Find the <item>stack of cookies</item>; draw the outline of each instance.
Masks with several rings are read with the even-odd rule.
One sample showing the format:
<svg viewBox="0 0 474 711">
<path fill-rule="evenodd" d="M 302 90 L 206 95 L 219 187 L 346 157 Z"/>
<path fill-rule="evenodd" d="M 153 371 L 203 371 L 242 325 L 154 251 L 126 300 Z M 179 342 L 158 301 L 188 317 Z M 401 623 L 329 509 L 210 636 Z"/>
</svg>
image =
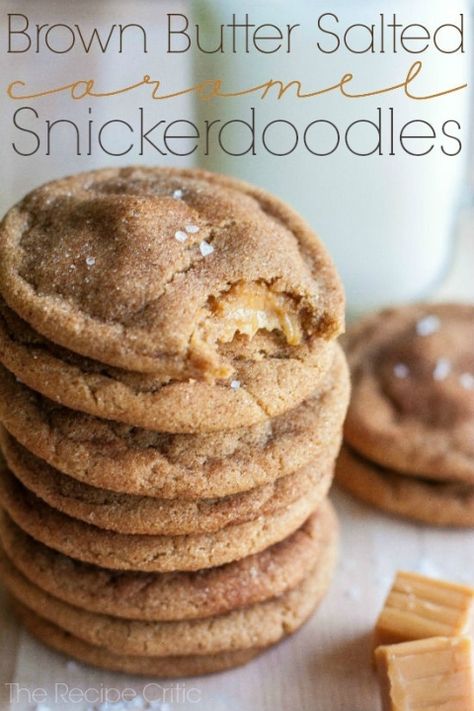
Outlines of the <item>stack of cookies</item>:
<svg viewBox="0 0 474 711">
<path fill-rule="evenodd" d="M 359 498 L 392 513 L 434 525 L 474 527 L 474 305 L 454 304 L 421 304 L 389 309 L 365 318 L 351 329 L 347 338 L 347 351 L 353 379 L 353 394 L 344 431 L 345 442 L 337 465 L 337 478 L 341 485 Z"/>
<path fill-rule="evenodd" d="M 132 168 L 97 171 L 57 181 L 35 190 L 5 216 L 0 237 L 0 406 L 2 462 L 1 478 L 0 571 L 24 623 L 33 634 L 60 651 L 103 668 L 162 676 L 201 674 L 241 664 L 299 627 L 308 617 L 329 586 L 337 544 L 337 522 L 327 499 L 350 390 L 345 359 L 335 340 L 343 326 L 343 295 L 337 275 L 321 244 L 297 214 L 267 194 L 237 181 L 198 171 Z"/>
</svg>

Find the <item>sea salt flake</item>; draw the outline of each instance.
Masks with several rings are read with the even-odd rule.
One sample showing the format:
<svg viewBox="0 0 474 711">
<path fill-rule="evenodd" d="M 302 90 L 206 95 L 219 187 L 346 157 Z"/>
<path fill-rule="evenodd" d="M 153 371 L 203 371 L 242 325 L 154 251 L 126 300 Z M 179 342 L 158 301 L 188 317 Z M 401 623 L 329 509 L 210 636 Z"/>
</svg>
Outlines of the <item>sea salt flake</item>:
<svg viewBox="0 0 474 711">
<path fill-rule="evenodd" d="M 85 261 L 88 266 L 94 266 L 96 262 L 96 261 L 95 257 L 91 256 L 87 256 Z"/>
<path fill-rule="evenodd" d="M 146 705 L 146 703 L 142 695 L 138 695 L 134 697 L 134 698 L 127 702 L 126 707 L 128 709 L 145 709 Z"/>
<path fill-rule="evenodd" d="M 51 711 L 50 707 L 44 704 L 40 703 L 38 704 L 36 704 L 34 708 L 35 711 Z"/>
<path fill-rule="evenodd" d="M 73 660 L 69 660 L 66 664 L 66 668 L 70 671 L 75 671 L 80 669 L 79 665 L 74 661 Z"/>
<path fill-rule="evenodd" d="M 184 231 L 180 230 L 179 230 L 175 232 L 175 239 L 179 242 L 183 243 L 187 241 L 188 237 L 186 233 Z"/>
<path fill-rule="evenodd" d="M 199 248 L 202 256 L 204 257 L 209 255 L 213 253 L 214 251 L 214 247 L 210 244 L 204 240 L 200 242 Z"/>
<path fill-rule="evenodd" d="M 173 198 L 178 200 L 183 198 L 183 192 L 181 189 L 177 189 L 173 191 L 172 196 Z"/>
<path fill-rule="evenodd" d="M 424 337 L 431 335 L 439 330 L 441 323 L 439 318 L 435 315 L 428 315 L 418 321 L 416 325 L 416 329 L 417 335 Z"/>
<path fill-rule="evenodd" d="M 470 373 L 467 372 L 463 373 L 459 376 L 459 382 L 462 387 L 467 390 L 474 390 L 474 375 Z"/>
<path fill-rule="evenodd" d="M 404 379 L 408 377 L 409 373 L 409 369 L 408 366 L 403 363 L 398 363 L 394 366 L 393 371 L 395 376 L 400 379 Z"/>
<path fill-rule="evenodd" d="M 451 372 L 451 362 L 446 358 L 439 358 L 436 363 L 435 367 L 433 371 L 433 376 L 434 380 L 439 381 L 443 381 L 448 377 Z"/>
<path fill-rule="evenodd" d="M 234 390 L 236 390 L 240 388 L 241 384 L 239 380 L 232 380 L 230 384 L 230 387 Z"/>
<path fill-rule="evenodd" d="M 185 229 L 188 234 L 196 234 L 200 230 L 199 226 L 193 224 L 190 224 L 186 225 Z"/>
</svg>

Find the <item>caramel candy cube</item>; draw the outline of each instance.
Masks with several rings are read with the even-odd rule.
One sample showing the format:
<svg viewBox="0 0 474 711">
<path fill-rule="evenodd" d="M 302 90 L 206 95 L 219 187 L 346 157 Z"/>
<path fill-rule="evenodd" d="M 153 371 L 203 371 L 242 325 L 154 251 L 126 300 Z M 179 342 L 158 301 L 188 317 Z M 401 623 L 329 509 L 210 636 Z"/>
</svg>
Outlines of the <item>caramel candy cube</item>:
<svg viewBox="0 0 474 711">
<path fill-rule="evenodd" d="M 375 626 L 375 647 L 431 637 L 441 636 L 445 637 L 470 634 L 474 618 L 474 588 L 433 579 L 415 573 L 405 572 L 398 572 Z"/>
<path fill-rule="evenodd" d="M 472 646 L 470 637 L 436 637 L 387 646 L 378 647 L 375 655 L 381 690 L 383 711 L 474 711 L 474 694 Z"/>
</svg>

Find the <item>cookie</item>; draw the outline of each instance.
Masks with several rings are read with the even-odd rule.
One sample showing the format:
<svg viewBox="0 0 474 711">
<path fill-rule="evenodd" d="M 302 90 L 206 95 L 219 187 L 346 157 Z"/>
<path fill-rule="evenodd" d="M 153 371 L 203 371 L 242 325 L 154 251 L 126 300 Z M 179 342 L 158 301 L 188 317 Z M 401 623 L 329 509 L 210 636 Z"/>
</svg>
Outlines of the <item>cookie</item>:
<svg viewBox="0 0 474 711">
<path fill-rule="evenodd" d="M 210 432 L 252 425 L 290 410 L 312 395 L 319 388 L 337 355 L 337 344 L 317 338 L 307 346 L 304 356 L 291 353 L 283 359 L 275 350 L 271 357 L 263 358 L 257 354 L 268 348 L 270 336 L 256 334 L 252 342 L 251 353 L 241 344 L 240 351 L 235 345 L 235 373 L 230 377 L 213 383 L 195 380 L 175 381 L 169 377 L 140 374 L 107 366 L 74 354 L 43 338 L 0 300 L 0 361 L 25 384 L 49 398 L 70 408 L 101 417 L 156 431 L 184 433 Z"/>
<path fill-rule="evenodd" d="M 304 579 L 294 588 L 277 597 L 221 615 L 192 620 L 166 622 L 131 620 L 89 612 L 68 604 L 46 593 L 22 575 L 0 549 L 0 570 L 3 582 L 12 595 L 28 608 L 82 640 L 113 652 L 119 649 L 124 655 L 159 656 L 207 655 L 256 647 L 265 647 L 275 643 L 301 626 L 321 600 L 330 583 L 335 561 L 334 552 L 328 550 Z"/>
<path fill-rule="evenodd" d="M 55 509 L 100 528 L 126 534 L 166 535 L 170 536 L 218 531 L 228 526 L 250 521 L 261 515 L 268 516 L 305 495 L 307 491 L 319 492 L 319 501 L 324 499 L 332 482 L 334 463 L 334 447 L 329 452 L 326 461 L 317 469 L 312 465 L 256 489 L 228 497 L 189 501 L 178 499 L 165 499 L 116 493 L 84 484 L 60 472 L 30 453 L 0 427 L 0 445 L 7 464 L 10 469 L 26 488 Z"/>
<path fill-rule="evenodd" d="M 6 428 L 21 444 L 59 470 L 90 485 L 124 493 L 171 498 L 211 498 L 231 495 L 263 485 L 312 463 L 317 468 L 327 457 L 333 443 L 337 446 L 349 395 L 349 381 L 347 367 L 342 351 L 338 350 L 335 361 L 319 392 L 296 408 L 280 416 L 249 427 L 203 435 L 175 435 L 156 433 L 101 419 L 65 408 L 43 397 L 19 382 L 4 368 L 0 367 L 0 419 Z"/>
<path fill-rule="evenodd" d="M 289 345 L 297 359 L 313 339 L 335 337 L 343 325 L 343 297 L 340 282 L 327 252 L 306 223 L 280 200 L 243 182 L 197 170 L 134 167 L 105 169 L 76 175 L 38 187 L 7 213 L 0 229 L 0 290 L 9 306 L 47 338 L 68 349 L 110 365 L 139 372 L 160 373 L 177 380 L 227 377 L 235 370 L 231 359 L 221 351 L 238 333 L 250 340 L 258 331 L 265 330 L 279 340 L 279 357 L 284 357 Z"/>
<path fill-rule="evenodd" d="M 362 457 L 348 447 L 343 446 L 336 468 L 336 481 L 345 489 L 360 499 L 376 507 L 397 515 L 432 525 L 455 527 L 474 527 L 474 486 L 460 483 L 444 483 L 437 480 L 431 480 L 407 476 L 382 467 Z"/>
<path fill-rule="evenodd" d="M 0 540 L 5 551 L 18 570 L 34 584 L 59 599 L 89 611 L 132 619 L 169 621 L 199 618 L 224 614 L 238 608 L 248 606 L 282 594 L 300 583 L 321 556 L 335 550 L 338 536 L 337 520 L 332 506 L 324 501 L 318 512 L 309 517 L 299 529 L 289 537 L 259 553 L 225 565 L 193 573 L 148 573 L 111 571 L 74 560 L 36 541 L 26 534 L 5 514 L 0 512 Z"/>
<path fill-rule="evenodd" d="M 245 664 L 265 650 L 261 648 L 250 648 L 246 650 L 209 655 L 159 657 L 145 656 L 147 657 L 121 655 L 86 643 L 47 621 L 24 606 L 14 602 L 15 612 L 30 634 L 48 646 L 63 654 L 95 667 L 135 675 L 149 677 L 169 678 L 199 676 L 222 671 Z"/>
<path fill-rule="evenodd" d="M 383 311 L 364 319 L 350 330 L 346 343 L 353 383 L 353 392 L 345 427 L 345 438 L 350 445 L 367 458 L 401 473 L 444 481 L 451 480 L 474 485 L 474 305 L 460 304 L 419 304 Z"/>
<path fill-rule="evenodd" d="M 249 522 L 227 527 L 217 532 L 176 536 L 142 535 L 121 534 L 101 529 L 93 525 L 70 517 L 47 505 L 26 488 L 4 466 L 0 476 L 0 504 L 20 528 L 40 542 L 76 559 L 104 567 L 120 570 L 137 570 L 157 572 L 167 572 L 179 570 L 197 570 L 224 564 L 258 552 L 282 540 L 299 528 L 321 502 L 321 493 L 317 488 L 306 492 L 304 496 L 270 515 L 261 515 Z"/>
</svg>

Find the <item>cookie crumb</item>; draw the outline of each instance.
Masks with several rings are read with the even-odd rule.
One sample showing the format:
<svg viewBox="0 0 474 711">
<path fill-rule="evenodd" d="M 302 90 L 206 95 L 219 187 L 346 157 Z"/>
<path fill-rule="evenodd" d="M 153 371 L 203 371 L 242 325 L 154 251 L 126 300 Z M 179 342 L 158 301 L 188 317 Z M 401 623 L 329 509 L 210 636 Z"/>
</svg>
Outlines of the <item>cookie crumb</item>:
<svg viewBox="0 0 474 711">
<path fill-rule="evenodd" d="M 423 337 L 431 335 L 439 330 L 441 323 L 439 318 L 435 315 L 427 315 L 418 321 L 416 325 L 416 334 Z"/>
<path fill-rule="evenodd" d="M 409 369 L 408 366 L 403 363 L 398 363 L 394 366 L 393 371 L 395 376 L 400 379 L 404 379 L 408 377 L 409 373 Z"/>
<path fill-rule="evenodd" d="M 202 256 L 204 257 L 209 255 L 213 253 L 214 251 L 214 247 L 210 244 L 204 240 L 200 242 L 199 248 Z"/>
<path fill-rule="evenodd" d="M 467 372 L 463 373 L 459 376 L 459 382 L 462 387 L 467 390 L 474 390 L 474 375 L 470 373 Z"/>
<path fill-rule="evenodd" d="M 183 192 L 181 189 L 177 189 L 173 191 L 172 195 L 173 199 L 174 199 L 178 200 L 183 198 Z"/>
<path fill-rule="evenodd" d="M 86 261 L 87 266 L 94 266 L 96 262 L 95 258 L 92 256 L 88 256 L 85 261 Z"/>
<path fill-rule="evenodd" d="M 188 234 L 196 234 L 200 230 L 199 226 L 193 224 L 190 224 L 186 225 L 185 229 Z"/>
<path fill-rule="evenodd" d="M 439 381 L 443 381 L 448 377 L 451 372 L 451 362 L 446 358 L 439 358 L 436 363 L 435 367 L 433 371 L 433 376 L 434 380 Z"/>
<path fill-rule="evenodd" d="M 230 387 L 234 390 L 236 390 L 240 388 L 241 384 L 239 380 L 232 380 L 230 384 Z"/>
<path fill-rule="evenodd" d="M 179 231 L 176 231 L 174 236 L 177 241 L 182 243 L 186 242 L 188 238 L 187 234 L 183 231 L 181 230 L 177 230 Z"/>
</svg>

